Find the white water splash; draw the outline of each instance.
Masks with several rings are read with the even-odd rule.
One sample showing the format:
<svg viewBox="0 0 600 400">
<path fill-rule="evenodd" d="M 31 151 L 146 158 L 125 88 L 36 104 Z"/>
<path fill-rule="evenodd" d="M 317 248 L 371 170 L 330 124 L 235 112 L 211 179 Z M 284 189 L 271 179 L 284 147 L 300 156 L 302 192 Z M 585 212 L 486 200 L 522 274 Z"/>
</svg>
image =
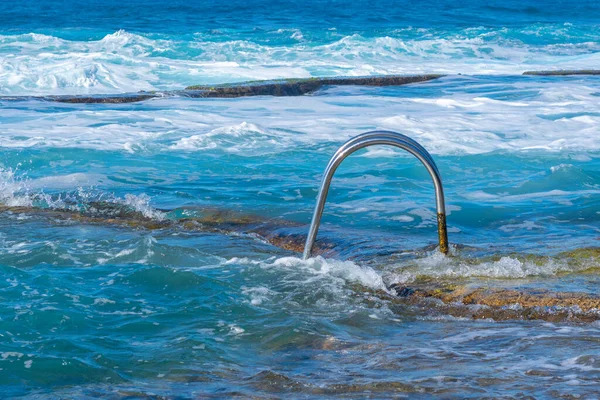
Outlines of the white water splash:
<svg viewBox="0 0 600 400">
<path fill-rule="evenodd" d="M 11 207 L 20 206 L 31 206 L 32 200 L 28 193 L 29 193 L 29 188 L 26 179 L 17 178 L 13 169 L 4 169 L 0 168 L 0 203 Z"/>
<path fill-rule="evenodd" d="M 161 220 L 165 219 L 165 214 L 162 212 L 157 210 L 150 205 L 151 200 L 149 196 L 145 194 L 136 195 L 130 194 L 126 194 L 122 204 L 124 204 L 131 207 L 135 210 L 141 213 L 145 217 L 156 220 Z"/>
<path fill-rule="evenodd" d="M 0 146 L 14 148 L 81 148 L 134 153 L 167 151 L 172 152 L 213 152 L 217 150 L 242 156 L 270 154 L 332 142 L 339 143 L 368 129 L 385 129 L 401 132 L 417 140 L 434 155 L 479 154 L 493 152 L 572 152 L 578 160 L 591 159 L 600 148 L 600 119 L 594 115 L 600 107 L 599 84 L 595 81 L 520 81 L 516 83 L 494 82 L 504 86 L 507 96 L 536 92 L 535 96 L 519 101 L 493 99 L 495 93 L 481 93 L 480 86 L 486 82 L 458 77 L 423 85 L 409 97 L 374 96 L 357 88 L 328 89 L 325 95 L 284 98 L 264 97 L 200 100 L 174 98 L 153 100 L 134 114 L 118 107 L 100 112 L 88 109 L 74 110 L 69 113 L 41 113 L 35 109 L 0 111 L 1 134 Z M 461 84 L 465 90 L 449 94 L 441 90 L 436 100 L 421 97 L 420 90 L 428 91 L 441 85 L 450 89 Z M 376 147 L 356 156 L 384 158 L 398 157 L 398 151 Z M 591 117 L 599 123 L 591 124 L 577 117 L 567 118 L 565 114 Z M 563 94 L 557 99 L 557 91 Z"/>
<path fill-rule="evenodd" d="M 385 277 L 392 283 L 405 283 L 412 282 L 419 277 L 444 278 L 459 278 L 478 277 L 508 279 L 517 279 L 535 276 L 554 276 L 558 274 L 585 270 L 593 266 L 593 259 L 589 262 L 571 263 L 566 259 L 556 258 L 550 258 L 535 260 L 520 259 L 513 256 L 506 256 L 494 261 L 483 261 L 479 262 L 455 257 L 448 257 L 438 252 L 434 252 L 429 255 L 415 260 L 408 265 L 394 265 L 389 267 L 391 275 Z"/>
<path fill-rule="evenodd" d="M 257 125 L 253 123 L 244 122 L 238 124 L 225 126 L 217 128 L 203 134 L 186 137 L 180 139 L 168 148 L 171 150 L 198 151 L 216 149 L 221 149 L 226 152 L 243 155 L 252 152 L 252 154 L 262 154 L 271 151 L 276 148 L 285 146 L 291 141 L 284 135 L 279 135 L 268 132 Z"/>
<path fill-rule="evenodd" d="M 364 37 L 357 34 L 336 38 L 325 44 L 307 42 L 303 33 L 297 29 L 278 30 L 279 35 L 293 39 L 293 43 L 268 45 L 242 40 L 215 41 L 215 37 L 207 38 L 197 35 L 194 40 L 153 38 L 120 30 L 99 40 L 87 41 L 72 41 L 36 33 L 0 36 L 0 51 L 3 55 L 3 61 L 0 65 L 0 93 L 12 95 L 114 93 L 159 90 L 181 89 L 188 85 L 279 78 L 303 78 L 313 76 L 435 73 L 452 74 L 520 74 L 527 69 L 586 69 L 599 65 L 600 45 L 592 40 L 583 43 L 537 46 L 529 45 L 514 39 L 502 39 L 508 32 L 468 30 L 450 37 L 439 37 L 439 32 L 419 34 L 416 38 L 411 30 L 395 32 L 396 36 Z"/>
</svg>

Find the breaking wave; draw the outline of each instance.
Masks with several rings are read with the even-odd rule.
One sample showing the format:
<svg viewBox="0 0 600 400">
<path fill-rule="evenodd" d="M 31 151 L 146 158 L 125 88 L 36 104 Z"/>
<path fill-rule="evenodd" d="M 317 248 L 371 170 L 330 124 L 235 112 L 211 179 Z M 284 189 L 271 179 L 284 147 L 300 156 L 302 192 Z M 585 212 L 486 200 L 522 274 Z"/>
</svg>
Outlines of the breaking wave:
<svg viewBox="0 0 600 400">
<path fill-rule="evenodd" d="M 566 24 L 553 26 L 531 26 L 522 30 L 512 29 L 469 28 L 453 33 L 410 28 L 385 32 L 383 36 L 368 37 L 355 34 L 345 36 L 333 33 L 325 37 L 306 34 L 298 29 L 281 29 L 269 33 L 271 39 L 250 41 L 221 34 L 197 34 L 189 36 L 141 35 L 120 30 L 99 40 L 79 41 L 35 33 L 0 36 L 0 54 L 4 55 L 0 69 L 0 93 L 6 95 L 93 94 L 179 89 L 191 85 L 266 79 L 315 76 L 436 73 L 451 74 L 520 74 L 527 69 L 577 69 L 594 68 L 600 60 L 600 45 L 591 31 Z"/>
</svg>

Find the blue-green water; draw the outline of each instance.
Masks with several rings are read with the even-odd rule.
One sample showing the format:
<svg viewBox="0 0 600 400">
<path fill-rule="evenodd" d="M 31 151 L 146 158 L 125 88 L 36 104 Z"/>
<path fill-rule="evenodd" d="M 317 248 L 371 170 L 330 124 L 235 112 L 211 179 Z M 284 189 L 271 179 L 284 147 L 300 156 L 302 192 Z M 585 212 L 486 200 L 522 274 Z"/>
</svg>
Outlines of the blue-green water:
<svg viewBox="0 0 600 400">
<path fill-rule="evenodd" d="M 44 216 L 34 212 L 1 212 L 0 217 L 0 391 L 3 398 L 242 397 L 403 397 L 596 396 L 600 374 L 600 331 L 598 323 L 474 320 L 453 317 L 428 309 L 395 304 L 380 293 L 393 283 L 412 283 L 417 277 L 465 282 L 474 277 L 493 287 L 502 285 L 597 293 L 597 259 L 573 264 L 555 255 L 568 250 L 599 246 L 600 233 L 600 77 L 584 76 L 559 78 L 520 76 L 527 69 L 596 68 L 600 43 L 597 2 L 454 3 L 290 2 L 275 6 L 265 2 L 173 2 L 167 6 L 151 2 L 6 2 L 0 4 L 0 95 L 94 94 L 176 89 L 192 84 L 289 77 L 407 73 L 449 73 L 448 77 L 426 83 L 386 88 L 328 87 L 312 95 L 285 98 L 195 99 L 171 97 L 130 104 L 63 104 L 40 100 L 0 101 L 0 204 L 38 209 L 83 209 L 99 202 L 122 205 L 158 222 L 180 217 L 173 209 L 222 209 L 266 219 L 286 232 L 306 233 L 322 171 L 336 148 L 350 137 L 371 129 L 389 129 L 412 136 L 431 152 L 441 172 L 446 190 L 449 235 L 454 257 L 440 257 L 432 248 L 436 239 L 434 200 L 430 179 L 418 161 L 390 149 L 373 147 L 346 160 L 335 176 L 320 234 L 335 245 L 327 257 L 301 261 L 300 254 L 271 245 L 255 235 L 187 230 L 176 224 L 157 230 Z M 529 254 L 548 256 L 543 262 L 533 262 Z"/>
</svg>

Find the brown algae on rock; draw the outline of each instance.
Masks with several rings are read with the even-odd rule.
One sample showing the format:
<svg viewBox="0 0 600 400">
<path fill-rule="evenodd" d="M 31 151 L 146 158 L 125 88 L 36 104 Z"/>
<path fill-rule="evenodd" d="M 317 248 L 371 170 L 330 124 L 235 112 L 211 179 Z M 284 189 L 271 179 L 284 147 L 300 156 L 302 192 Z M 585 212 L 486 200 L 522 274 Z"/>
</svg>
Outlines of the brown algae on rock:
<svg viewBox="0 0 600 400">
<path fill-rule="evenodd" d="M 124 204 L 108 202 L 94 202 L 77 209 L 53 209 L 25 206 L 10 206 L 0 205 L 0 213 L 35 215 L 53 222 L 64 223 L 77 223 L 99 225 L 110 225 L 136 229 L 156 230 L 161 229 L 177 229 L 190 231 L 248 235 L 271 244 L 277 247 L 296 252 L 302 252 L 306 238 L 305 234 L 299 234 L 289 231 L 302 225 L 293 222 L 279 219 L 267 219 L 254 215 L 240 213 L 230 210 L 211 208 L 199 208 L 164 210 L 161 218 L 151 217 Z M 327 253 L 331 256 L 336 244 L 320 239 L 316 244 L 316 254 Z"/>
<path fill-rule="evenodd" d="M 419 307 L 433 310 L 454 316 L 475 319 L 512 320 L 542 320 L 554 322 L 570 321 L 587 322 L 595 321 L 600 319 L 600 297 L 592 294 L 573 292 L 558 292 L 542 289 L 510 289 L 490 287 L 476 287 L 466 284 L 461 285 L 451 284 L 412 284 L 410 285 L 392 285 L 391 290 L 396 296 L 391 297 L 392 302 L 408 304 Z"/>
<path fill-rule="evenodd" d="M 437 278 L 425 274 L 416 276 L 412 283 L 391 284 L 388 292 L 381 290 L 373 291 L 359 285 L 353 288 L 356 292 L 371 293 L 375 298 L 459 317 L 500 320 L 515 319 L 537 319 L 556 322 L 569 320 L 586 322 L 600 320 L 600 297 L 589 293 L 553 291 L 542 288 L 523 288 L 505 287 L 510 280 L 500 279 L 475 280 L 471 278 Z M 187 231 L 248 235 L 281 248 L 299 253 L 303 251 L 306 235 L 295 232 L 305 229 L 303 225 L 279 219 L 267 219 L 253 215 L 215 208 L 197 208 L 166 210 L 160 211 L 160 218 L 146 215 L 125 204 L 106 202 L 92 202 L 76 209 L 51 209 L 26 206 L 10 206 L 0 205 L 0 213 L 34 215 L 56 223 L 74 223 L 111 225 L 134 229 L 156 230 L 161 229 L 177 229 Z M 588 247 L 559 253 L 552 260 L 563 260 L 574 267 L 572 271 L 561 273 L 596 273 L 600 267 L 600 248 Z M 326 240 L 318 240 L 315 248 L 317 254 L 335 255 L 336 244 Z M 519 258 L 540 265 L 548 262 L 552 257 L 520 254 Z M 464 259 L 460 261 L 470 265 L 487 261 L 500 260 L 500 255 L 479 259 Z M 543 281 L 543 277 L 534 279 Z"/>
</svg>

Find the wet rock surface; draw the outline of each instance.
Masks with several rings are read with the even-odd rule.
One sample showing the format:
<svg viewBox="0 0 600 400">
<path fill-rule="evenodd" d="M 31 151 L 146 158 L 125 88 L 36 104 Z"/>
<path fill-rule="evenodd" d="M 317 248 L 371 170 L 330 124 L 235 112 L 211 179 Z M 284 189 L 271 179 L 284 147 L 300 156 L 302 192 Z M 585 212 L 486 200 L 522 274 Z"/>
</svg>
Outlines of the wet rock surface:
<svg viewBox="0 0 600 400">
<path fill-rule="evenodd" d="M 112 95 L 72 96 L 8 96 L 0 97 L 0 101 L 40 100 L 76 104 L 119 104 L 139 102 L 155 98 L 169 97 L 206 98 L 233 98 L 253 96 L 299 96 L 312 93 L 326 86 L 397 86 L 428 81 L 445 76 L 434 74 L 401 76 L 396 75 L 365 77 L 346 77 L 287 79 L 236 83 L 216 85 L 194 85 L 181 90 L 158 92 L 143 92 Z"/>
<path fill-rule="evenodd" d="M 442 74 L 423 74 L 419 75 L 390 75 L 384 76 L 350 77 L 346 76 L 321 78 L 286 79 L 244 82 L 210 85 L 191 85 L 182 90 L 162 91 L 142 91 L 135 93 L 109 94 L 103 95 L 60 95 L 38 96 L 0 96 L 0 101 L 19 101 L 36 100 L 75 104 L 122 104 L 140 102 L 156 98 L 173 97 L 198 98 L 234 98 L 256 96 L 274 96 L 278 97 L 299 96 L 313 93 L 327 86 L 371 86 L 375 87 L 392 86 L 398 86 L 429 81 L 446 76 Z M 600 75 L 600 69 L 584 69 L 582 70 L 553 70 L 525 71 L 521 75 L 545 76 Z"/>
<path fill-rule="evenodd" d="M 392 284 L 387 292 L 378 290 L 375 295 L 398 305 L 407 305 L 426 310 L 464 318 L 503 320 L 542 320 L 554 322 L 568 321 L 589 322 L 600 320 L 600 296 L 588 293 L 554 291 L 538 288 L 522 288 L 505 287 L 507 282 L 499 280 L 480 282 L 466 282 L 462 279 L 437 281 L 431 278 L 422 277 L 410 284 Z M 196 208 L 161 210 L 161 217 L 148 216 L 124 204 L 97 201 L 88 203 L 77 209 L 51 209 L 26 206 L 0 206 L 0 214 L 19 214 L 43 218 L 53 223 L 74 223 L 116 226 L 132 229 L 156 230 L 161 229 L 248 235 L 280 248 L 298 253 L 304 250 L 306 226 L 281 219 L 265 219 L 258 216 L 214 208 Z M 555 258 L 586 265 L 588 269 L 578 273 L 595 273 L 600 266 L 600 248 L 583 248 L 558 254 Z M 321 239 L 315 243 L 314 254 L 335 257 L 338 252 L 339 243 Z M 524 255 L 524 257 L 540 262 L 549 258 L 545 256 Z M 361 286 L 356 292 L 370 291 Z"/>
<path fill-rule="evenodd" d="M 489 287 L 473 287 L 468 285 L 438 284 L 413 284 L 409 285 L 392 285 L 391 290 L 396 295 L 395 302 L 433 309 L 452 316 L 476 319 L 511 320 L 543 320 L 551 322 L 573 321 L 582 322 L 592 322 L 600 319 L 600 297 L 586 293 L 568 292 L 557 292 L 541 289 L 528 289 L 520 290 Z"/>
<path fill-rule="evenodd" d="M 245 234 L 267 242 L 277 247 L 300 253 L 303 252 L 306 235 L 294 232 L 299 227 L 304 226 L 285 220 L 268 220 L 254 215 L 242 214 L 231 211 L 208 208 L 164 210 L 171 217 L 157 218 L 152 218 L 126 205 L 107 202 L 92 202 L 77 210 L 65 209 L 51 209 L 21 206 L 8 206 L 0 205 L 0 214 L 6 213 L 32 215 L 47 219 L 52 222 L 60 222 L 119 226 L 128 228 L 153 230 L 162 229 L 177 229 L 189 231 L 207 232 L 229 234 Z M 319 239 L 315 244 L 315 254 L 332 254 L 331 251 L 337 244 Z"/>
<path fill-rule="evenodd" d="M 586 69 L 584 70 L 553 70 L 531 71 L 526 71 L 522 74 L 524 75 L 547 76 L 558 76 L 581 75 L 600 75 L 600 70 L 590 69 Z"/>
<path fill-rule="evenodd" d="M 231 84 L 208 86 L 201 85 L 189 86 L 186 89 L 192 97 L 196 96 L 201 97 L 237 97 L 266 95 L 277 96 L 297 96 L 311 93 L 325 86 L 348 86 L 352 85 L 357 86 L 397 86 L 428 81 L 444 76 L 431 74 L 429 75 L 401 76 L 346 77 L 291 79 L 250 82 L 238 84 Z"/>
</svg>

